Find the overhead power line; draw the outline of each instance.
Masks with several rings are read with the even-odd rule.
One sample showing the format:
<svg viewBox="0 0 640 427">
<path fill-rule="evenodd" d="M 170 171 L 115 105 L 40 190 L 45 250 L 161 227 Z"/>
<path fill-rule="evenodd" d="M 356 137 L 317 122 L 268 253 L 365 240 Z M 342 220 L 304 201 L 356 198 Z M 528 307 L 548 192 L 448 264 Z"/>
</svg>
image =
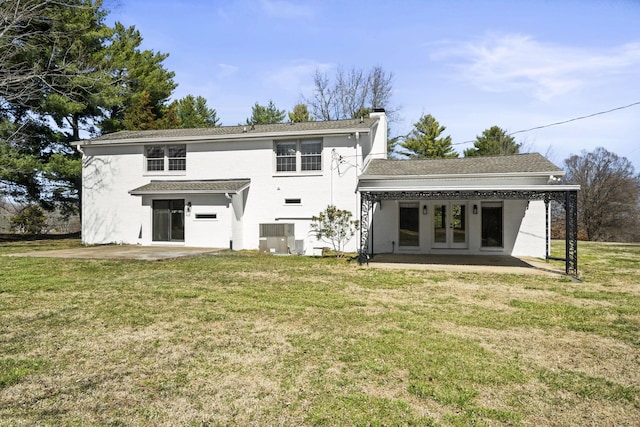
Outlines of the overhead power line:
<svg viewBox="0 0 640 427">
<path fill-rule="evenodd" d="M 508 134 L 510 136 L 521 133 L 529 132 L 535 130 L 537 130 L 560 125 L 572 122 L 589 118 L 596 116 L 610 113 L 616 111 L 629 108 L 635 106 L 640 105 L 640 101 L 626 105 L 595 113 L 566 120 L 543 125 L 521 130 L 515 131 Z M 454 145 L 459 145 L 476 142 L 474 140 L 467 141 L 451 144 Z"/>
</svg>

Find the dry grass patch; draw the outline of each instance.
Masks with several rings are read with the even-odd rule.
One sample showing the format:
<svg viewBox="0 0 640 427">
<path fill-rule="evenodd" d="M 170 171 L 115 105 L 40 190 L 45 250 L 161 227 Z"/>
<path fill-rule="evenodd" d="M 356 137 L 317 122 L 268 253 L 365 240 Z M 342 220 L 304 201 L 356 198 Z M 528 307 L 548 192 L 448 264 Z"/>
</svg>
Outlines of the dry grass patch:
<svg viewBox="0 0 640 427">
<path fill-rule="evenodd" d="M 607 268 L 599 259 L 617 248 L 593 246 L 585 248 L 585 283 L 575 283 L 561 278 L 500 274 L 368 269 L 343 260 L 236 253 L 160 262 L 2 258 L 0 281 L 0 425 L 204 426 L 209 425 L 483 425 L 562 426 L 585 425 L 632 425 L 640 416 L 640 340 L 640 273 L 610 281 L 614 271 L 602 272 L 589 263 L 590 258 Z M 624 247 L 625 255 L 615 257 L 611 268 L 628 268 L 640 254 Z"/>
</svg>

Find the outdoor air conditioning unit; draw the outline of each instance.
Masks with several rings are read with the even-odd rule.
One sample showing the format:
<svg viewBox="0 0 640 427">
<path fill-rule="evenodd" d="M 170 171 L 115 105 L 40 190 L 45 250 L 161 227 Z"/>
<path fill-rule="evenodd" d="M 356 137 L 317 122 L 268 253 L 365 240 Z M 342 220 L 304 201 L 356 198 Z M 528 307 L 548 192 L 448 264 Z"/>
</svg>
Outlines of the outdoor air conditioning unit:
<svg viewBox="0 0 640 427">
<path fill-rule="evenodd" d="M 295 251 L 296 245 L 294 228 L 295 224 L 291 223 L 275 223 L 273 224 L 260 224 L 260 234 L 259 251 L 274 254 L 289 254 Z"/>
</svg>

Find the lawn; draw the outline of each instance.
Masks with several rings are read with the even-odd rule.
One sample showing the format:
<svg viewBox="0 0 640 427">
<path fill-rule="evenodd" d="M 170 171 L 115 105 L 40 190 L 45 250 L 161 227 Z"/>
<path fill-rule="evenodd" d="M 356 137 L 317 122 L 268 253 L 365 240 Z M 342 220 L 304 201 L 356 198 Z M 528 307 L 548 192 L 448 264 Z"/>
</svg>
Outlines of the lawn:
<svg viewBox="0 0 640 427">
<path fill-rule="evenodd" d="M 640 245 L 579 243 L 579 266 L 583 282 L 545 276 L 377 269 L 329 258 L 281 257 L 242 252 L 158 262 L 0 257 L 0 425 L 206 426 L 213 425 L 329 426 L 346 425 L 539 426 L 638 425 L 640 418 Z M 77 240 L 1 243 L 0 254 L 78 246 Z"/>
</svg>

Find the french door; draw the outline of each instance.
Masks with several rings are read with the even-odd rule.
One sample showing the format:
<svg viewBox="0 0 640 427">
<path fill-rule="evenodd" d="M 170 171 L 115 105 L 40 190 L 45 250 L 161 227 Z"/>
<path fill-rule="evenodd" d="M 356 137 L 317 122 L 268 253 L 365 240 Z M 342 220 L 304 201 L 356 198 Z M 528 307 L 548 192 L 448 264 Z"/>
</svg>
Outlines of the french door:
<svg viewBox="0 0 640 427">
<path fill-rule="evenodd" d="M 455 202 L 437 202 L 432 206 L 434 207 L 433 216 L 433 248 L 449 248 L 462 249 L 468 247 L 467 214 L 466 204 Z"/>
</svg>

